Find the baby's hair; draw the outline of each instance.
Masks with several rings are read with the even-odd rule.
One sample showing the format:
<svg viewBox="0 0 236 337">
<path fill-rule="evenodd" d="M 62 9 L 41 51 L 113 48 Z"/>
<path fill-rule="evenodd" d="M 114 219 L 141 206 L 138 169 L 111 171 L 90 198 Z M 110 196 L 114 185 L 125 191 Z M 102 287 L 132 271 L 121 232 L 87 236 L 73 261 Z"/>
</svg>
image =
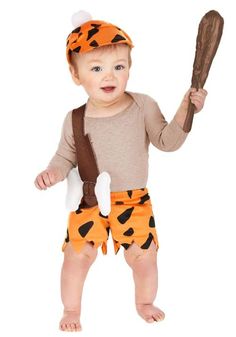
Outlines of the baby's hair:
<svg viewBox="0 0 236 337">
<path fill-rule="evenodd" d="M 109 50 L 112 51 L 118 49 L 116 48 L 124 47 L 124 46 L 128 47 L 128 58 L 129 66 L 130 68 L 132 63 L 131 54 L 131 48 L 126 44 L 110 44 L 112 45 L 108 45 L 102 46 L 98 48 L 94 49 L 94 50 L 102 52 L 109 51 Z M 70 64 L 73 68 L 77 70 L 77 62 L 79 56 L 81 55 L 75 52 L 71 52 L 71 60 Z"/>
</svg>

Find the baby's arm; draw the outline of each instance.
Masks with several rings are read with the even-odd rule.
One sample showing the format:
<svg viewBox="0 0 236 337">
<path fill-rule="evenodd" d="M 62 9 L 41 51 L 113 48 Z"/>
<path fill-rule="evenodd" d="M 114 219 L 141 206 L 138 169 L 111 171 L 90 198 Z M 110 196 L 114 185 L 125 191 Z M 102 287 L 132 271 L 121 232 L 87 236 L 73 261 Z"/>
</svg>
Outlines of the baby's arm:
<svg viewBox="0 0 236 337">
<path fill-rule="evenodd" d="M 180 147 L 184 142 L 187 137 L 188 133 L 184 132 L 183 127 L 187 111 L 189 99 L 191 99 L 192 103 L 197 107 L 195 112 L 199 112 L 202 108 L 207 93 L 204 89 L 200 89 L 197 93 L 196 89 L 190 88 L 186 93 L 181 103 L 179 108 L 170 123 L 166 121 L 158 105 L 155 100 L 150 97 L 146 95 L 144 103 L 144 107 L 145 125 L 148 136 L 150 141 L 154 146 L 163 151 L 174 151 L 180 148 Z M 190 92 L 193 94 L 190 96 Z"/>
<path fill-rule="evenodd" d="M 188 134 L 183 131 L 183 130 L 173 117 L 172 121 L 169 123 L 166 121 L 156 101 L 149 96 L 146 95 L 144 103 L 144 110 L 145 126 L 148 137 L 150 142 L 157 148 L 162 151 L 168 152 L 177 150 L 184 142 Z"/>
<path fill-rule="evenodd" d="M 48 165 L 47 169 L 38 174 L 34 182 L 36 187 L 41 190 L 46 189 L 65 179 L 72 167 L 75 167 L 77 164 L 76 151 L 74 141 L 72 125 L 72 111 L 70 111 L 65 118 L 62 129 L 61 134 L 61 138 L 59 143 L 58 148 L 55 154 L 50 161 Z"/>
</svg>

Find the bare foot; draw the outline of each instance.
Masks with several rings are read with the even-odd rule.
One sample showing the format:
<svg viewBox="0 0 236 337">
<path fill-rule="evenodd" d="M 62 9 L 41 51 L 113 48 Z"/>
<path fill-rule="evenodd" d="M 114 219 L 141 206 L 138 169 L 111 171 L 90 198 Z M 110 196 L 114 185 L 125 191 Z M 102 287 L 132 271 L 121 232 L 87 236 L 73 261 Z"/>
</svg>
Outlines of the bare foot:
<svg viewBox="0 0 236 337">
<path fill-rule="evenodd" d="M 60 322 L 60 327 L 59 325 L 60 330 L 65 331 L 78 331 L 82 330 L 80 322 L 80 312 L 76 311 L 64 311 L 64 314 Z"/>
<path fill-rule="evenodd" d="M 152 304 L 136 304 L 136 308 L 138 313 L 143 319 L 149 323 L 156 322 L 163 320 L 165 317 L 165 315 L 163 311 L 156 307 Z"/>
</svg>

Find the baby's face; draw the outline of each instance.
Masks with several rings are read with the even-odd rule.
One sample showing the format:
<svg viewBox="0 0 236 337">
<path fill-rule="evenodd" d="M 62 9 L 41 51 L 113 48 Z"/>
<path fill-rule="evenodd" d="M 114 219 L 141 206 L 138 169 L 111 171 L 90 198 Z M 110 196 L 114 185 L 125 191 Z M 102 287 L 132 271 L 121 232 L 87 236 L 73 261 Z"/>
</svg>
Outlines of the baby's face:
<svg viewBox="0 0 236 337">
<path fill-rule="evenodd" d="M 104 102 L 105 103 L 113 102 L 123 95 L 126 87 L 129 76 L 129 47 L 125 45 L 120 45 L 115 48 L 95 49 L 87 53 L 80 55 L 77 59 L 77 63 L 78 75 L 80 83 L 84 88 L 90 98 L 100 103 Z"/>
</svg>

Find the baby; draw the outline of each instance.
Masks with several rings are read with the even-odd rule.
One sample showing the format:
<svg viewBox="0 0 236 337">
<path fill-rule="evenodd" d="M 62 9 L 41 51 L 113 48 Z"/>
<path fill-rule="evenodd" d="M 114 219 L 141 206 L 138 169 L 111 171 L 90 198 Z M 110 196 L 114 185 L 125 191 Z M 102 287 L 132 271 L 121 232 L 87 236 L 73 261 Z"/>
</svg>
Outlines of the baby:
<svg viewBox="0 0 236 337">
<path fill-rule="evenodd" d="M 131 63 L 131 50 L 133 46 L 131 39 L 122 29 L 110 23 L 92 20 L 87 17 L 84 22 L 79 22 L 67 39 L 67 58 L 73 81 L 78 85 L 82 85 L 88 95 L 86 105 L 78 111 L 84 123 L 84 134 L 89 136 L 89 141 L 92 148 L 98 174 L 104 171 L 108 172 L 111 178 L 110 202 L 111 206 L 109 214 L 105 215 L 100 212 L 94 192 L 95 181 L 89 180 L 86 175 L 95 164 L 87 165 L 84 171 L 84 198 L 75 211 L 70 211 L 66 237 L 62 247 L 64 258 L 61 275 L 61 295 L 64 308 L 63 316 L 60 322 L 60 329 L 64 331 L 81 331 L 80 319 L 82 291 L 86 276 L 97 255 L 97 250 L 100 245 L 103 253 L 107 253 L 107 239 L 111 230 L 115 253 L 119 252 L 120 246 L 124 247 L 124 258 L 132 270 L 135 288 L 135 303 L 138 314 L 146 321 L 150 323 L 164 320 L 165 314 L 161 309 L 154 305 L 158 284 L 157 253 L 159 246 L 150 196 L 146 186 L 148 175 L 148 149 L 150 142 L 157 148 L 163 151 L 175 151 L 182 145 L 188 135 L 183 130 L 189 100 L 195 105 L 195 112 L 199 112 L 203 107 L 205 98 L 207 94 L 206 90 L 191 88 L 187 91 L 172 121 L 168 124 L 154 99 L 147 95 L 126 91 Z M 89 152 L 78 150 L 80 137 L 75 143 L 75 126 L 80 126 L 73 121 L 74 109 L 66 115 L 58 148 L 47 168 L 36 177 L 35 184 L 38 189 L 44 190 L 65 179 L 72 168 L 77 166 L 82 173 L 80 166 Z M 85 199 L 89 194 L 94 197 Z M 94 200 L 91 204 L 87 200 Z"/>
</svg>

